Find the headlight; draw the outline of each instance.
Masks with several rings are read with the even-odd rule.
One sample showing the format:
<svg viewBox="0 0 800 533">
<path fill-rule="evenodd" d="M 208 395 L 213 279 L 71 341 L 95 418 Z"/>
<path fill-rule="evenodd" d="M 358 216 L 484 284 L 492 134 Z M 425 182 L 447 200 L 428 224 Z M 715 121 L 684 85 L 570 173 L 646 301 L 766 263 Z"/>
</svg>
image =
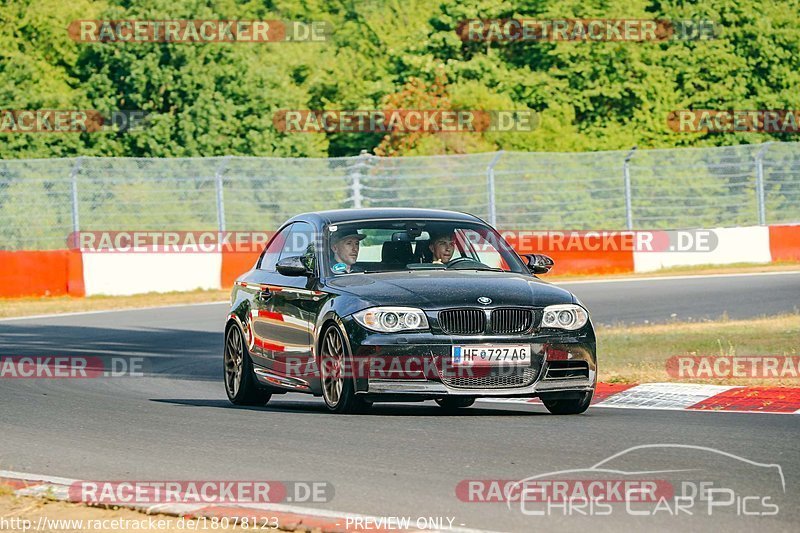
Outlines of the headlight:
<svg viewBox="0 0 800 533">
<path fill-rule="evenodd" d="M 552 328 L 556 328 L 568 330 L 577 330 L 584 326 L 588 320 L 588 313 L 583 307 L 572 304 L 561 304 L 557 305 L 552 305 L 544 308 L 544 312 L 541 327 Z"/>
<path fill-rule="evenodd" d="M 422 310 L 414 308 L 400 307 L 375 307 L 356 312 L 353 316 L 358 323 L 368 329 L 379 332 L 395 332 L 413 330 L 424 330 L 429 328 L 428 322 L 426 316 Z"/>
</svg>

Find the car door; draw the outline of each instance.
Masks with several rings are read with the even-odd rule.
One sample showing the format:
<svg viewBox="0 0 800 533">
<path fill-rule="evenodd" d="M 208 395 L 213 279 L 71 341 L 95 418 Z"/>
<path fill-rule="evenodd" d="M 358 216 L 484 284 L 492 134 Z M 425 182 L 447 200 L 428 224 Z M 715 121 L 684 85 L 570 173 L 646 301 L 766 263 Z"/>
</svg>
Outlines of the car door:
<svg viewBox="0 0 800 533">
<path fill-rule="evenodd" d="M 253 339 L 251 354 L 254 364 L 271 369 L 273 365 L 275 345 L 269 340 L 275 336 L 273 331 L 275 318 L 272 308 L 271 298 L 278 287 L 279 277 L 276 270 L 276 266 L 289 235 L 293 224 L 280 230 L 269 243 L 262 256 L 253 275 L 247 282 L 247 290 L 252 294 L 250 311 Z"/>
<path fill-rule="evenodd" d="M 316 273 L 311 276 L 284 276 L 278 273 L 277 290 L 271 299 L 271 310 L 276 318 L 273 343 L 281 348 L 273 353 L 275 371 L 293 377 L 306 373 L 312 358 L 312 347 L 313 329 L 318 311 L 321 305 L 322 293 L 316 290 L 317 272 L 316 234 L 312 225 L 303 221 L 294 224 L 288 240 L 282 251 L 279 261 L 288 257 L 303 257 L 305 262 Z"/>
<path fill-rule="evenodd" d="M 312 346 L 313 330 L 317 315 L 322 304 L 323 293 L 316 289 L 317 275 L 307 276 L 284 276 L 276 270 L 269 278 L 268 285 L 262 292 L 269 291 L 262 298 L 263 304 L 259 313 L 259 319 L 262 325 L 261 330 L 264 334 L 262 341 L 264 358 L 269 359 L 269 366 L 275 373 L 291 377 L 296 377 L 308 374 L 312 368 L 313 352 Z M 313 226 L 305 222 L 293 223 L 277 261 L 299 255 L 316 273 L 317 269 L 315 242 L 315 232 Z"/>
</svg>

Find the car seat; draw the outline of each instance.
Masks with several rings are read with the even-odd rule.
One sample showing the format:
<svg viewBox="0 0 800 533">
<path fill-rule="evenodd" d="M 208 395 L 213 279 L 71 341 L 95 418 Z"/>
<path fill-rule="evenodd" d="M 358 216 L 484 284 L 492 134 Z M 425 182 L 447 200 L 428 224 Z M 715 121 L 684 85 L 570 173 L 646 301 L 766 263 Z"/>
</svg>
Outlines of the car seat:
<svg viewBox="0 0 800 533">
<path fill-rule="evenodd" d="M 428 238 L 423 240 L 419 240 L 415 242 L 414 263 L 432 263 L 433 259 L 433 254 L 429 247 L 430 241 Z"/>
<path fill-rule="evenodd" d="M 403 268 L 408 264 L 414 262 L 414 258 L 410 241 L 388 241 L 383 243 L 381 254 L 381 261 L 386 267 L 393 268 Z"/>
</svg>

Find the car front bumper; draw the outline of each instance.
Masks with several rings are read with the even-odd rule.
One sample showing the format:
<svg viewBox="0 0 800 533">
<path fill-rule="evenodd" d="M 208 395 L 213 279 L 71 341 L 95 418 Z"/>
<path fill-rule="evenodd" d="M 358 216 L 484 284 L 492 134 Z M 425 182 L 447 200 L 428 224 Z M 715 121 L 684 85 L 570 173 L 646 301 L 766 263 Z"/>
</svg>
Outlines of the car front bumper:
<svg viewBox="0 0 800 533">
<path fill-rule="evenodd" d="M 596 382 L 596 343 L 591 324 L 577 332 L 547 332 L 538 331 L 526 336 L 455 336 L 431 332 L 405 332 L 394 334 L 372 333 L 351 320 L 345 322 L 354 362 L 356 394 L 402 400 L 430 399 L 448 396 L 499 397 L 532 397 L 548 394 L 554 395 L 586 392 L 594 389 Z M 531 366 L 497 369 L 477 373 L 474 377 L 454 376 L 448 369 L 452 345 L 501 345 L 506 344 L 526 344 L 530 346 Z"/>
</svg>

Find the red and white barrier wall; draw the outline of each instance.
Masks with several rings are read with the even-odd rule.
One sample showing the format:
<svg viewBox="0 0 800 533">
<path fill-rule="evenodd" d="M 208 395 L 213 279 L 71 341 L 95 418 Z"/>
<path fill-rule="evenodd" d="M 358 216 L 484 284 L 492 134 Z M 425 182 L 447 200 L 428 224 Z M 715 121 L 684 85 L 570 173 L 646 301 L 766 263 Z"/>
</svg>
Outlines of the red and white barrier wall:
<svg viewBox="0 0 800 533">
<path fill-rule="evenodd" d="M 752 227 L 720 228 L 713 230 L 717 240 L 716 246 L 713 251 L 695 252 L 673 252 L 669 251 L 651 252 L 633 252 L 634 272 L 650 272 L 672 267 L 681 266 L 707 265 L 709 264 L 720 265 L 740 263 L 768 263 L 772 261 L 770 246 L 769 226 L 753 226 Z"/>
<path fill-rule="evenodd" d="M 84 278 L 86 295 L 106 294 L 125 295 L 153 292 L 188 291 L 198 289 L 219 289 L 222 258 L 220 253 L 83 253 Z"/>
<path fill-rule="evenodd" d="M 543 253 L 552 257 L 555 262 L 552 274 L 587 274 L 642 273 L 680 266 L 711 265 L 727 265 L 739 263 L 768 263 L 782 261 L 800 261 L 800 225 L 777 225 L 728 228 L 717 228 L 705 230 L 659 230 L 645 237 L 655 237 L 655 242 L 622 232 L 611 232 L 610 236 L 581 239 L 577 239 L 577 243 L 565 237 L 563 232 L 555 232 L 551 235 L 539 236 L 535 239 L 526 239 L 523 232 L 501 232 L 520 254 L 531 253 Z M 699 235 L 713 235 L 713 249 L 702 251 L 682 251 L 670 250 L 668 244 L 690 234 Z"/>
<path fill-rule="evenodd" d="M 77 251 L 58 250 L 50 251 L 0 251 L 0 297 L 41 296 L 61 296 L 65 295 L 80 296 L 85 295 L 82 254 Z"/>
<path fill-rule="evenodd" d="M 255 252 L 171 253 L 88 253 L 72 250 L 49 251 L 0 251 L 0 297 L 15 297 L 53 295 L 89 296 L 94 295 L 126 295 L 142 293 L 229 288 L 238 275 L 252 268 L 258 256 Z M 649 272 L 669 267 L 699 265 L 721 265 L 739 263 L 767 263 L 779 261 L 800 261 L 800 225 L 775 225 L 711 229 L 716 236 L 716 246 L 711 251 L 639 251 L 623 244 L 623 234 L 612 235 L 601 248 L 564 247 L 562 242 L 549 242 L 547 236 L 534 240 L 519 237 L 519 232 L 501 232 L 519 253 L 546 253 L 556 261 L 552 274 L 596 274 Z M 675 232 L 658 232 L 661 238 Z"/>
</svg>

